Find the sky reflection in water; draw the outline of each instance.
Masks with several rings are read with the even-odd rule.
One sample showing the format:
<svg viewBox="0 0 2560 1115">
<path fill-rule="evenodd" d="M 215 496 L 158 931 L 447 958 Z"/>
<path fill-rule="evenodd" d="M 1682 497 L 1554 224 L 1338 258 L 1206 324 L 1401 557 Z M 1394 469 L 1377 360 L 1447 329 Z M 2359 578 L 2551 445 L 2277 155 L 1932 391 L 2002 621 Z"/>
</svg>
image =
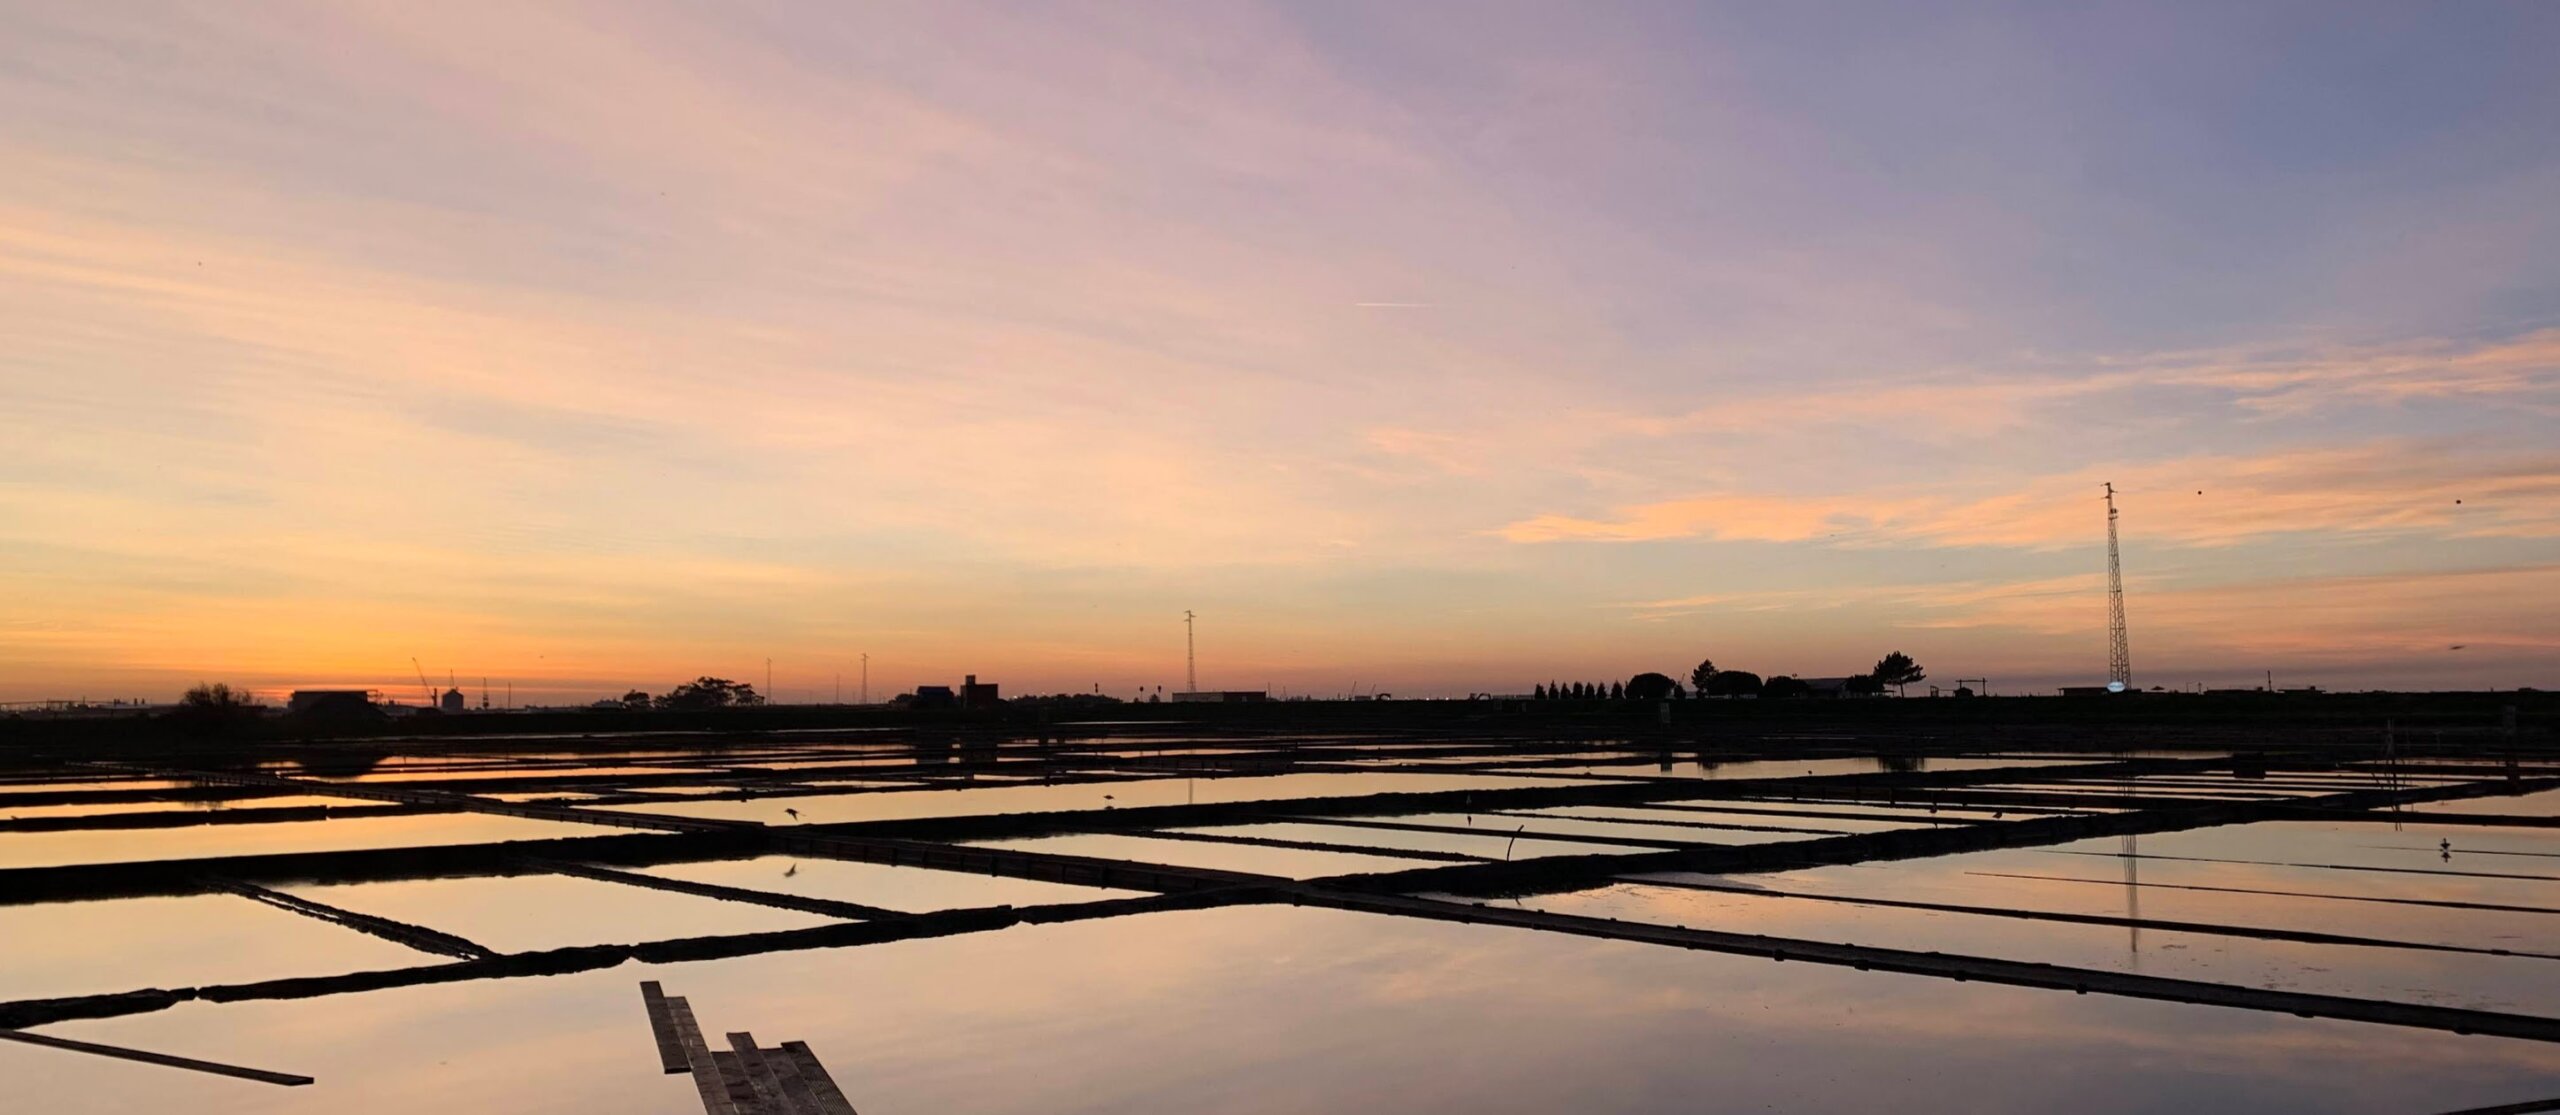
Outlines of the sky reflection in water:
<svg viewBox="0 0 2560 1115">
<path fill-rule="evenodd" d="M 66 1114 L 157 1109 L 207 1112 L 590 1113 L 685 1109 L 686 1082 L 659 1074 L 634 984 L 653 977 L 691 998 L 708 1027 L 811 1042 L 864 1111 L 1009 1113 L 1385 1111 L 1677 1113 L 1762 1110 L 1942 1112 L 2413 1112 L 2543 1097 L 2560 1067 L 2560 1051 L 2543 1045 L 2239 1011 L 2013 989 L 1537 934 L 1290 908 L 1247 908 L 1034 928 L 882 946 L 275 1003 L 192 1005 L 137 1018 L 61 1024 L 46 1031 L 314 1073 L 320 1085 L 284 1090 L 1 1046 L 0 1070 Z"/>
</svg>

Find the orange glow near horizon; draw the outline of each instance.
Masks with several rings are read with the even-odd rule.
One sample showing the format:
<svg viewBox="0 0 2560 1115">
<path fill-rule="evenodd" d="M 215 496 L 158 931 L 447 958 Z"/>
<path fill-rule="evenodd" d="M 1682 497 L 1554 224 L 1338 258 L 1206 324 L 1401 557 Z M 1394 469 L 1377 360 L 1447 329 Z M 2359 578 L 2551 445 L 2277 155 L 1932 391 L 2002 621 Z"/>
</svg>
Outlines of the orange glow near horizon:
<svg viewBox="0 0 2560 1115">
<path fill-rule="evenodd" d="M 2337 133 L 2256 120 L 2254 91 L 2210 112 L 2056 75 L 2031 55 L 1974 58 L 2017 93 L 1986 104 L 1936 63 L 1833 73 L 1830 55 L 1737 46 L 1755 33 L 1701 11 L 1660 40 L 1635 24 L 1490 18 L 1463 43 L 1388 11 L 1356 15 L 1246 6 L 1166 20 L 960 7 L 777 12 L 770 26 L 644 6 L 144 12 L 37 3 L 0 16 L 0 700 L 168 698 L 196 680 L 407 695 L 412 658 L 520 701 L 582 703 L 707 674 L 775 685 L 787 701 L 856 692 L 864 653 L 875 697 L 971 672 L 1013 691 L 1132 695 L 1182 677 L 1181 613 L 1197 610 L 1203 685 L 1314 694 L 1518 692 L 1547 681 L 1678 673 L 1702 657 L 1761 672 L 1834 676 L 1899 648 L 1936 676 L 2008 678 L 2010 692 L 2084 681 L 2105 670 L 2099 483 L 2122 491 L 2136 680 L 2232 685 L 2265 672 L 2330 688 L 2560 685 L 2560 333 L 2546 162 L 2341 92 Z M 2532 90 L 2480 96 L 2514 135 L 2548 135 L 2558 107 Z M 2462 184 L 2408 181 L 2397 162 L 2498 167 Z M 2298 205 L 2302 181 L 2357 183 Z M 2054 172 L 2108 166 L 2104 191 Z"/>
</svg>

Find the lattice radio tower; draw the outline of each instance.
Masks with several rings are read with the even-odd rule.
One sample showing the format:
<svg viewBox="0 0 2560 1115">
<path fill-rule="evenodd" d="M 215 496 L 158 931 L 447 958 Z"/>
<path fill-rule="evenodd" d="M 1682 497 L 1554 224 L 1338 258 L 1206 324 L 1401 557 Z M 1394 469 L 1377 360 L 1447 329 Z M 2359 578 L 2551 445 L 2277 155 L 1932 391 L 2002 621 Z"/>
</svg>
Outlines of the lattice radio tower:
<svg viewBox="0 0 2560 1115">
<path fill-rule="evenodd" d="M 1191 610 L 1185 611 L 1186 632 L 1186 678 L 1188 691 L 1198 693 L 1196 669 L 1196 636 L 1194 624 L 1195 616 Z"/>
<path fill-rule="evenodd" d="M 2113 502 L 2112 483 L 2104 484 L 2107 513 L 2107 537 L 2109 632 L 2110 643 L 2109 686 L 2119 691 L 2130 691 L 2132 683 L 2117 528 L 2118 512 Z"/>
</svg>

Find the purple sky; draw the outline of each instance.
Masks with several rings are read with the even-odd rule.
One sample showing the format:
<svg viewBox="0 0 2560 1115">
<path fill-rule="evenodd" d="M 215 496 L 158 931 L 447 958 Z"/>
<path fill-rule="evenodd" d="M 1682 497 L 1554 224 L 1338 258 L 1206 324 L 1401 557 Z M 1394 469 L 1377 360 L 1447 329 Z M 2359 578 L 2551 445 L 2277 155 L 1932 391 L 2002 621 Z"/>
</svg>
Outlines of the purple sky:
<svg viewBox="0 0 2560 1115">
<path fill-rule="evenodd" d="M 1716 661 L 1765 673 L 1850 674 L 1892 648 L 2007 692 L 2104 677 L 2102 480 L 2121 491 L 2137 682 L 2477 688 L 2560 684 L 2560 26 L 2560 5 L 1297 4 L 105 4 L 33 0 L 0 14 L 0 698 L 167 696 L 194 679 L 415 687 L 408 659 L 569 701 L 716 672 L 820 699 L 869 652 L 874 695 L 975 671 L 1020 692 L 1181 684 L 1183 609 L 1199 611 L 1204 686 L 1461 695 Z"/>
</svg>

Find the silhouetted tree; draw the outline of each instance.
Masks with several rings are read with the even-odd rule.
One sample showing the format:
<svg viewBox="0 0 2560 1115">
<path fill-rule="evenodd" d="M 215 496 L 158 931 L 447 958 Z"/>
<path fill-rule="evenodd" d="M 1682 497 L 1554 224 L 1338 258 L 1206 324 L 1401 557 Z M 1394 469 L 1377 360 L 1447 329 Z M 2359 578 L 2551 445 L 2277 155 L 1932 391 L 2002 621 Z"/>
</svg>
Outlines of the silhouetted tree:
<svg viewBox="0 0 2560 1115">
<path fill-rule="evenodd" d="M 225 683 L 197 684 L 184 693 L 175 708 L 166 716 L 182 732 L 197 735 L 226 735 L 239 730 L 261 717 L 264 711 L 247 690 L 234 690 Z"/>
<path fill-rule="evenodd" d="M 652 706 L 652 699 L 651 695 L 642 690 L 635 689 L 627 692 L 621 699 L 621 703 L 627 708 L 638 709 L 645 709 Z"/>
<path fill-rule="evenodd" d="M 1653 702 L 1671 699 L 1680 695 L 1681 689 L 1676 681 L 1664 674 L 1649 672 L 1637 675 L 1625 683 L 1624 696 L 1629 700 Z"/>
<path fill-rule="evenodd" d="M 1706 693 L 1713 696 L 1736 696 L 1757 695 L 1762 691 L 1763 681 L 1757 674 L 1747 671 L 1725 671 L 1719 670 L 1709 680 Z"/>
<path fill-rule="evenodd" d="M 1710 681 L 1718 671 L 1710 658 L 1702 661 L 1690 672 L 1691 688 L 1702 694 L 1706 692 Z"/>
<path fill-rule="evenodd" d="M 1625 696 L 1623 683 L 1611 682 L 1608 699 L 1617 700 L 1623 700 Z"/>
<path fill-rule="evenodd" d="M 181 710 L 200 712 L 214 711 L 221 712 L 256 707 L 249 692 L 234 690 L 225 683 L 200 684 L 185 691 L 178 704 Z"/>
<path fill-rule="evenodd" d="M 1902 694 L 1907 685 L 1925 680 L 1926 675 L 1919 664 L 1904 652 L 1894 651 L 1889 653 L 1879 660 L 1872 673 L 1875 679 L 1882 684 L 1894 687 L 1898 695 Z"/>
<path fill-rule="evenodd" d="M 752 685 L 704 675 L 693 682 L 683 684 L 654 700 L 658 708 L 688 710 L 748 706 L 762 704 L 764 699 L 755 692 Z"/>
<path fill-rule="evenodd" d="M 1846 694 L 1858 696 L 1872 696 L 1882 693 L 1884 685 L 1872 675 L 1857 675 L 1844 679 L 1843 689 Z"/>
<path fill-rule="evenodd" d="M 1545 700 L 1547 695 L 1544 685 L 1537 685 L 1533 687 L 1533 692 L 1532 696 L 1533 700 Z"/>
<path fill-rule="evenodd" d="M 1799 679 L 1789 676 L 1782 675 L 1769 678 L 1760 689 L 1762 699 L 1797 698 L 1809 696 L 1811 690 L 1808 684 Z"/>
</svg>

